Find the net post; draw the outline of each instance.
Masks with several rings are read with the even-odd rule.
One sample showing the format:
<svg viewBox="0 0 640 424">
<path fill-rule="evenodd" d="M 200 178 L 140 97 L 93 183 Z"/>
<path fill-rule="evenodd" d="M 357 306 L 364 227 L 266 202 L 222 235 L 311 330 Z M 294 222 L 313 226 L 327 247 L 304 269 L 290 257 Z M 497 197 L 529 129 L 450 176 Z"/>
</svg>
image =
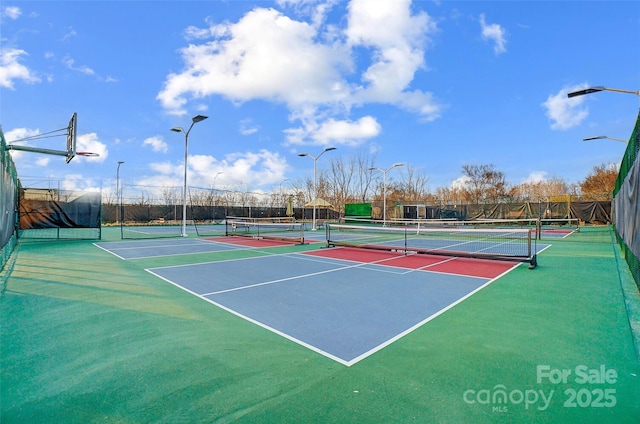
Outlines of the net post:
<svg viewBox="0 0 640 424">
<path fill-rule="evenodd" d="M 404 230 L 404 255 L 407 256 L 408 252 L 407 227 L 405 227 Z"/>
<path fill-rule="evenodd" d="M 534 269 L 537 265 L 537 238 L 540 234 L 540 230 L 537 231 L 536 237 L 533 242 L 533 246 L 532 245 L 531 229 L 527 234 L 528 242 L 527 240 L 528 248 L 528 255 L 530 259 L 529 262 L 529 269 Z M 538 224 L 540 221 L 538 218 Z M 532 248 L 533 247 L 533 251 Z"/>
<path fill-rule="evenodd" d="M 332 247 L 330 245 L 330 224 L 329 224 L 325 226 L 326 244 L 326 248 Z M 304 223 L 303 224 L 304 226 Z"/>
<path fill-rule="evenodd" d="M 537 256 L 538 255 L 534 254 L 529 262 L 529 269 L 535 269 L 537 265 Z"/>
</svg>

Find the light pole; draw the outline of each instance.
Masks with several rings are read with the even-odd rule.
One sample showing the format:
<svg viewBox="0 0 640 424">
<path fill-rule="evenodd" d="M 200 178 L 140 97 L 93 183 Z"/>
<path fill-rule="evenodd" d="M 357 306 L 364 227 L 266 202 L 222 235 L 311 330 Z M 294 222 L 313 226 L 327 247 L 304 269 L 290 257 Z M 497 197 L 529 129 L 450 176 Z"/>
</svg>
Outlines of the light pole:
<svg viewBox="0 0 640 424">
<path fill-rule="evenodd" d="M 583 141 L 588 141 L 600 139 L 608 139 L 624 143 L 628 143 L 628 141 L 623 139 L 616 138 L 602 135 L 598 136 L 591 137 L 585 138 L 583 138 Z"/>
<path fill-rule="evenodd" d="M 223 171 L 220 171 L 215 174 L 213 181 L 212 192 L 212 220 L 212 224 L 214 220 L 215 221 L 216 210 L 217 206 L 217 198 L 215 190 L 216 190 L 216 180 L 219 175 L 223 173 Z"/>
<path fill-rule="evenodd" d="M 186 217 L 187 195 L 187 183 L 188 151 L 188 137 L 191 130 L 194 124 L 198 122 L 203 121 L 209 117 L 201 115 L 197 115 L 192 118 L 192 122 L 186 133 L 182 127 L 175 127 L 171 128 L 171 131 L 178 132 L 182 132 L 185 136 L 184 170 L 183 200 L 182 227 L 182 231 L 181 233 L 182 237 L 187 237 L 186 226 Z"/>
<path fill-rule="evenodd" d="M 116 197 L 117 207 L 116 220 L 116 224 L 118 224 L 118 219 L 119 215 L 120 215 L 122 222 L 123 220 L 121 215 L 122 211 L 122 202 L 119 184 L 119 170 L 121 165 L 125 163 L 124 161 L 118 161 L 117 169 L 116 184 Z"/>
<path fill-rule="evenodd" d="M 308 153 L 301 153 L 297 156 L 303 157 L 306 156 L 311 157 L 314 161 L 314 190 L 313 209 L 313 213 L 312 230 L 316 231 L 316 214 L 317 190 L 317 182 L 316 177 L 317 173 L 317 161 L 324 153 L 330 151 L 337 149 L 334 147 L 329 147 L 324 149 L 321 153 L 316 156 L 314 156 Z"/>
<path fill-rule="evenodd" d="M 383 173 L 383 226 L 386 226 L 386 176 L 387 172 L 396 167 L 399 167 L 405 165 L 402 163 L 396 163 L 391 166 L 385 170 L 378 168 L 373 167 L 368 169 L 371 171 L 375 170 L 379 171 Z"/>
<path fill-rule="evenodd" d="M 570 98 L 591 93 L 603 91 L 608 91 L 624 93 L 634 94 L 640 97 L 640 90 L 638 91 L 628 90 L 622 89 L 610 88 L 602 86 L 594 86 L 596 87 L 591 87 L 584 89 L 568 93 L 568 97 Z"/>
<path fill-rule="evenodd" d="M 223 173 L 223 171 L 219 171 L 219 173 L 218 171 L 214 177 L 213 182 L 213 190 L 215 191 L 216 180 L 219 175 Z"/>
<path fill-rule="evenodd" d="M 287 204 L 286 198 L 287 199 L 286 195 L 284 194 L 282 185 L 287 181 L 290 179 L 288 178 L 286 178 L 280 182 L 279 187 L 278 194 L 273 198 L 278 198 L 278 204 L 281 198 L 279 197 L 282 196 L 283 201 L 284 199 L 285 204 Z M 278 215 L 280 215 L 280 213 L 278 210 Z M 285 208 L 286 210 L 286 205 Z"/>
</svg>

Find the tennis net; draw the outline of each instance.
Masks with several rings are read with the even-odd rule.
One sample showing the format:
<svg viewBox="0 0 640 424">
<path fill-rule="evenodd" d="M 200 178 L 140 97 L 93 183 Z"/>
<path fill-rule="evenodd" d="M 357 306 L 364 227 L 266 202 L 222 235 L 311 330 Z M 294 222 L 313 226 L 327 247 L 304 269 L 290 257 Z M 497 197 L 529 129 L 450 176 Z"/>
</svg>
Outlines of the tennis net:
<svg viewBox="0 0 640 424">
<path fill-rule="evenodd" d="M 301 244 L 304 244 L 304 223 L 298 222 L 254 222 L 243 220 L 233 220 L 227 219 L 225 225 L 225 236 L 235 236 L 248 237 L 256 239 L 265 239 L 283 241 Z"/>
<path fill-rule="evenodd" d="M 438 227 L 427 228 L 414 226 L 396 227 L 364 226 L 339 224 L 326 224 L 326 241 L 327 247 L 341 246 L 401 252 L 406 254 L 413 253 L 479 258 L 523 262 L 529 262 L 530 268 L 534 268 L 537 264 L 534 230 L 517 228 L 467 228 L 459 226 L 446 228 Z"/>
<path fill-rule="evenodd" d="M 452 228 L 477 229 L 526 229 L 535 231 L 532 235 L 535 238 L 540 239 L 551 231 L 555 230 L 580 231 L 580 221 L 576 218 L 518 218 L 496 219 L 492 218 L 488 219 L 463 220 L 451 219 L 396 219 L 386 221 L 386 222 L 361 219 L 347 222 L 344 224 L 355 225 L 372 226 L 409 227 L 420 229 L 443 228 L 454 229 Z"/>
</svg>

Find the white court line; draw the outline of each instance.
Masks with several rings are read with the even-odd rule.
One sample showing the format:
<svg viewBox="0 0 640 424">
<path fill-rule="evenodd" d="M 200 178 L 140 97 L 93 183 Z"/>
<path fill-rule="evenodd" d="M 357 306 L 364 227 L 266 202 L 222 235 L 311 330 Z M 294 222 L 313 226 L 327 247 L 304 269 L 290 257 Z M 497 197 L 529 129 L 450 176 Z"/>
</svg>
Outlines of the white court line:
<svg viewBox="0 0 640 424">
<path fill-rule="evenodd" d="M 515 265 L 498 276 L 488 281 L 484 284 L 462 297 L 411 327 L 357 357 L 349 361 L 345 361 L 347 366 L 350 366 L 381 350 L 427 323 L 465 300 L 494 282 L 509 272 L 516 268 L 520 264 L 515 264 Z"/>
<path fill-rule="evenodd" d="M 192 239 L 191 242 L 166 244 L 151 244 L 142 246 L 120 247 L 110 248 L 93 243 L 95 246 L 123 260 L 129 260 L 150 259 L 163 257 L 178 256 L 201 254 L 209 253 L 224 252 L 234 250 L 253 250 L 254 248 L 229 243 L 219 242 L 211 240 Z M 155 255 L 126 258 L 115 253 L 117 251 L 131 251 L 147 249 L 170 248 L 187 248 L 195 246 L 215 246 L 216 244 L 231 247 L 228 249 L 216 249 L 203 251 L 189 252 L 180 252 Z M 121 242 L 102 242 L 105 243 L 123 243 Z"/>
<path fill-rule="evenodd" d="M 367 263 L 359 263 L 328 270 L 320 271 L 313 273 L 305 274 L 259 283 L 213 292 L 203 294 L 203 296 L 215 295 L 230 292 L 252 288 L 267 285 L 276 284 L 281 282 L 305 278 L 349 269 L 352 269 L 367 266 L 365 265 L 375 264 L 383 262 L 390 260 L 390 258 L 386 258 L 381 260 Z"/>
<path fill-rule="evenodd" d="M 517 263 L 501 274 L 492 279 L 480 277 L 472 277 L 487 280 L 484 284 L 402 332 L 358 356 L 351 360 L 345 360 L 310 344 L 238 312 L 224 305 L 206 297 L 216 294 L 269 284 L 273 284 L 284 281 L 352 268 L 362 267 L 371 264 L 381 264 L 381 266 L 391 266 L 383 263 L 400 257 L 397 256 L 369 263 L 359 263 L 349 266 L 345 266 L 337 269 L 308 274 L 304 276 L 300 276 L 271 281 L 239 288 L 203 294 L 196 293 L 154 272 L 150 269 L 144 269 L 149 273 L 191 294 L 232 314 L 306 348 L 323 356 L 349 367 L 379 351 L 417 329 L 460 303 L 521 265 Z M 300 259 L 317 261 L 316 258 L 331 259 L 336 258 L 316 257 L 303 253 L 275 254 L 270 255 L 283 256 L 295 256 Z M 427 268 L 459 258 L 452 257 L 421 268 Z M 260 258 L 265 256 L 228 260 L 231 261 Z M 353 262 L 345 259 L 337 259 L 340 261 Z M 462 275 L 454 274 L 459 278 Z M 330 263 L 330 261 L 318 261 Z"/>
<path fill-rule="evenodd" d="M 249 317 L 219 303 L 202 295 L 196 293 L 170 280 L 159 275 L 148 269 L 146 269 L 147 272 L 199 298 L 249 322 L 261 327 L 295 343 L 346 366 L 350 366 L 350 363 L 317 347 L 303 341 L 254 319 Z"/>
</svg>

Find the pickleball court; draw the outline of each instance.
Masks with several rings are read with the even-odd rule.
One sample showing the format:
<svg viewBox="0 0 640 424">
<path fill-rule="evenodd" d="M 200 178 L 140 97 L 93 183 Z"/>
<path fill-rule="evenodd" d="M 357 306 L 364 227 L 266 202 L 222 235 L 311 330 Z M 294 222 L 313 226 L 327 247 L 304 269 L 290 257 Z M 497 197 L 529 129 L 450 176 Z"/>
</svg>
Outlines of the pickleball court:
<svg viewBox="0 0 640 424">
<path fill-rule="evenodd" d="M 321 248 L 293 253 L 269 253 L 269 248 L 282 246 L 285 242 L 245 237 L 219 237 L 206 239 L 172 239 L 101 243 L 97 245 L 122 259 L 141 259 L 175 255 L 240 251 L 254 251 L 256 256 L 222 260 L 216 260 L 171 266 L 148 268 L 148 272 L 218 307 L 347 366 L 362 360 L 446 311 L 520 264 L 508 261 L 493 260 L 344 247 Z"/>
</svg>

